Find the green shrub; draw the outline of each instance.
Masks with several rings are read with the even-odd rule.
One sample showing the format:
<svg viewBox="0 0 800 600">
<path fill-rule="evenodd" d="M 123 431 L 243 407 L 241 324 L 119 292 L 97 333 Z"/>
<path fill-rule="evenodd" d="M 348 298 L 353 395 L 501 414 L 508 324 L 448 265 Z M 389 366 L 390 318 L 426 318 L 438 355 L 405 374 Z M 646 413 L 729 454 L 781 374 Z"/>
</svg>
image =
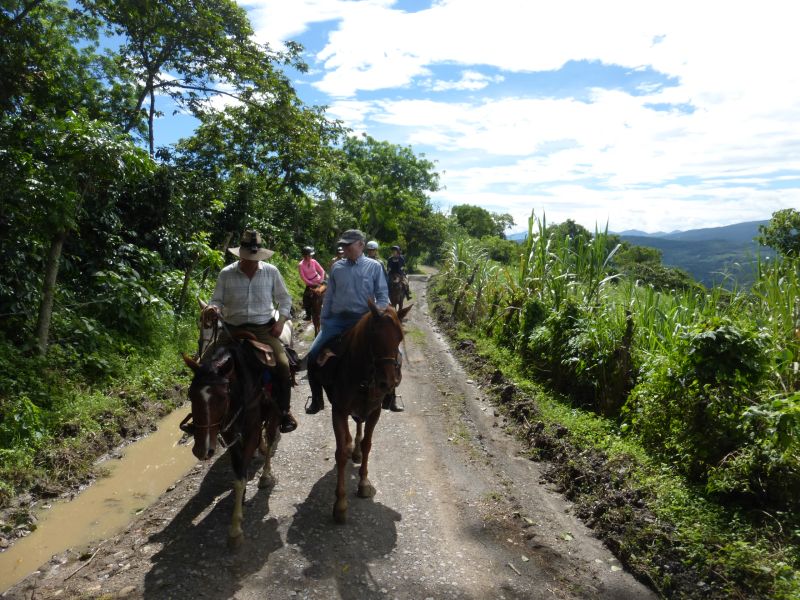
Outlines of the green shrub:
<svg viewBox="0 0 800 600">
<path fill-rule="evenodd" d="M 710 471 L 708 483 L 709 492 L 752 496 L 759 502 L 794 511 L 800 511 L 800 392 L 776 396 L 744 411 L 742 426 L 749 436 L 749 442 L 747 446 L 725 458 L 719 466 Z"/>
<path fill-rule="evenodd" d="M 633 391 L 626 406 L 627 415 L 634 430 L 652 451 L 677 465 L 687 474 L 701 480 L 729 454 L 741 449 L 749 440 L 743 424 L 743 412 L 756 401 L 760 384 L 766 373 L 765 335 L 761 331 L 744 328 L 725 319 L 713 319 L 690 328 L 676 339 L 676 344 L 668 354 L 654 356 L 645 367 L 640 382 Z"/>
</svg>

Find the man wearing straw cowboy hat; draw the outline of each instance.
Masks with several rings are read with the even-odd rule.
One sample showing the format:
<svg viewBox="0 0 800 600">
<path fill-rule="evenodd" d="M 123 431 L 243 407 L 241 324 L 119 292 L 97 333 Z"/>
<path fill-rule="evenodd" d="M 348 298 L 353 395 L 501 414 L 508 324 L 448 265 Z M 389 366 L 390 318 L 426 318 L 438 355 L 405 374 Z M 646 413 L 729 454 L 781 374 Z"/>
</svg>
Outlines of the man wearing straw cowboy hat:
<svg viewBox="0 0 800 600">
<path fill-rule="evenodd" d="M 219 274 L 213 296 L 205 309 L 215 318 L 221 315 L 228 331 L 232 336 L 241 331 L 252 332 L 259 341 L 270 346 L 275 354 L 277 377 L 273 382 L 273 391 L 282 415 L 280 430 L 285 433 L 295 430 L 298 424 L 290 411 L 291 379 L 289 361 L 279 337 L 290 314 L 292 300 L 280 272 L 274 265 L 264 262 L 275 253 L 263 247 L 260 232 L 253 230 L 247 230 L 242 233 L 240 246 L 227 250 L 240 260 L 223 268 Z M 279 316 L 277 320 L 272 316 L 277 303 Z"/>
</svg>

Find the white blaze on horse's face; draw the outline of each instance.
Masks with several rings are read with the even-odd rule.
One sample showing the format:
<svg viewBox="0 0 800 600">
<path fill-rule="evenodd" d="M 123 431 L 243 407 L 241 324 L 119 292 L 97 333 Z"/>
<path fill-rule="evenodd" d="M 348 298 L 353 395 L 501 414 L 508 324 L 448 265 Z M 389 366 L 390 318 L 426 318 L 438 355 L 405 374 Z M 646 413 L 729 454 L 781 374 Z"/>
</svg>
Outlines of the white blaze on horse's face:
<svg viewBox="0 0 800 600">
<path fill-rule="evenodd" d="M 203 406 L 205 414 L 205 424 L 211 424 L 210 403 L 211 397 L 210 386 L 204 386 L 200 391 L 200 396 L 203 400 Z M 211 433 L 210 428 L 206 428 L 204 447 L 207 451 L 211 446 L 212 439 L 210 436 Z"/>
</svg>

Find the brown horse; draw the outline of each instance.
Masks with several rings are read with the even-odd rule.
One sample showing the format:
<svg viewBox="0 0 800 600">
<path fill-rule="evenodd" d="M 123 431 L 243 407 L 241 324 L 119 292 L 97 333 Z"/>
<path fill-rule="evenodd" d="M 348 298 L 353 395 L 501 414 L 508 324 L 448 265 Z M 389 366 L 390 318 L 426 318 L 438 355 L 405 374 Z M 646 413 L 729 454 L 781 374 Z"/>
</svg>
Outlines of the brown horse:
<svg viewBox="0 0 800 600">
<path fill-rule="evenodd" d="M 397 273 L 393 273 L 390 280 L 389 291 L 390 304 L 394 307 L 396 311 L 400 311 L 403 307 L 403 305 L 406 295 L 406 285 L 401 274 Z"/>
<path fill-rule="evenodd" d="M 403 339 L 402 320 L 411 309 L 411 305 L 398 312 L 390 307 L 380 311 L 370 300 L 370 312 L 366 313 L 355 326 L 343 335 L 335 357 L 329 359 L 319 371 L 319 378 L 332 406 L 332 420 L 336 441 L 337 486 L 332 518 L 338 523 L 345 523 L 348 503 L 345 490 L 345 468 L 348 459 L 352 457 L 356 463 L 361 462 L 357 495 L 363 498 L 373 497 L 376 491 L 368 479 L 368 459 L 371 448 L 373 431 L 379 419 L 384 397 L 395 389 L 401 380 L 401 355 L 399 347 Z M 349 417 L 354 419 L 358 425 L 355 446 L 349 427 Z"/>
<path fill-rule="evenodd" d="M 259 482 L 259 488 L 273 487 L 277 481 L 271 470 L 271 458 L 276 448 L 279 437 L 280 412 L 276 402 L 269 393 L 269 385 L 263 382 L 264 367 L 257 355 L 258 349 L 248 340 L 243 340 L 237 344 L 219 347 L 209 356 L 198 362 L 184 355 L 185 364 L 195 373 L 189 388 L 189 397 L 192 406 L 191 413 L 181 425 L 181 429 L 193 435 L 194 441 L 192 452 L 199 460 L 207 460 L 215 454 L 218 444 L 229 452 L 235 477 L 233 484 L 234 494 L 234 506 L 228 541 L 230 546 L 236 546 L 241 542 L 243 534 L 241 527 L 248 466 L 258 447 L 266 459 Z"/>
<path fill-rule="evenodd" d="M 327 289 L 327 284 L 324 283 L 314 288 L 307 288 L 308 298 L 308 305 L 312 320 L 316 337 L 319 333 L 321 327 L 320 320 L 322 305 L 325 293 Z"/>
</svg>

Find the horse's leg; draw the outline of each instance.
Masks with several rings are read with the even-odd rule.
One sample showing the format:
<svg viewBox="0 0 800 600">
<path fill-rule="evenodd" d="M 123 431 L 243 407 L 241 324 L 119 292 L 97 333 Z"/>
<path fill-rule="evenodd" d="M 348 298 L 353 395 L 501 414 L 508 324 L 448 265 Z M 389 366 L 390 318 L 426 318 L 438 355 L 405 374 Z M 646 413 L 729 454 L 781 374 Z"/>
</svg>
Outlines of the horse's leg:
<svg viewBox="0 0 800 600">
<path fill-rule="evenodd" d="M 264 425 L 264 434 L 266 441 L 262 448 L 265 459 L 261 475 L 259 479 L 258 486 L 260 489 L 271 488 L 275 486 L 277 482 L 277 478 L 272 471 L 271 466 L 271 459 L 274 455 L 280 437 L 279 428 L 280 420 L 276 410 L 271 407 Z"/>
<path fill-rule="evenodd" d="M 348 417 L 346 413 L 339 413 L 335 408 L 332 412 L 332 421 L 336 442 L 336 450 L 335 455 L 337 470 L 336 501 L 333 510 L 333 518 L 336 523 L 343 524 L 346 522 L 346 513 L 348 505 L 345 486 L 345 471 L 349 455 L 347 445 L 347 438 L 350 437 L 349 428 Z"/>
<path fill-rule="evenodd" d="M 241 545 L 243 532 L 241 526 L 243 518 L 243 504 L 246 488 L 246 474 L 244 462 L 243 450 L 239 449 L 236 451 L 231 451 L 230 453 L 233 470 L 236 477 L 233 482 L 234 500 L 232 519 L 231 524 L 229 529 L 228 542 L 229 547 L 236 548 Z"/>
<path fill-rule="evenodd" d="M 377 492 L 368 479 L 368 461 L 372 443 L 372 436 L 376 425 L 380 417 L 381 409 L 379 408 L 369 415 L 364 428 L 364 436 L 361 445 L 362 460 L 359 472 L 360 479 L 357 493 L 358 497 L 365 498 L 372 498 Z"/>
<path fill-rule="evenodd" d="M 352 457 L 352 462 L 355 464 L 360 464 L 362 459 L 362 453 L 361 444 L 363 437 L 363 422 L 356 422 L 357 430 L 356 435 L 353 446 Z"/>
</svg>

